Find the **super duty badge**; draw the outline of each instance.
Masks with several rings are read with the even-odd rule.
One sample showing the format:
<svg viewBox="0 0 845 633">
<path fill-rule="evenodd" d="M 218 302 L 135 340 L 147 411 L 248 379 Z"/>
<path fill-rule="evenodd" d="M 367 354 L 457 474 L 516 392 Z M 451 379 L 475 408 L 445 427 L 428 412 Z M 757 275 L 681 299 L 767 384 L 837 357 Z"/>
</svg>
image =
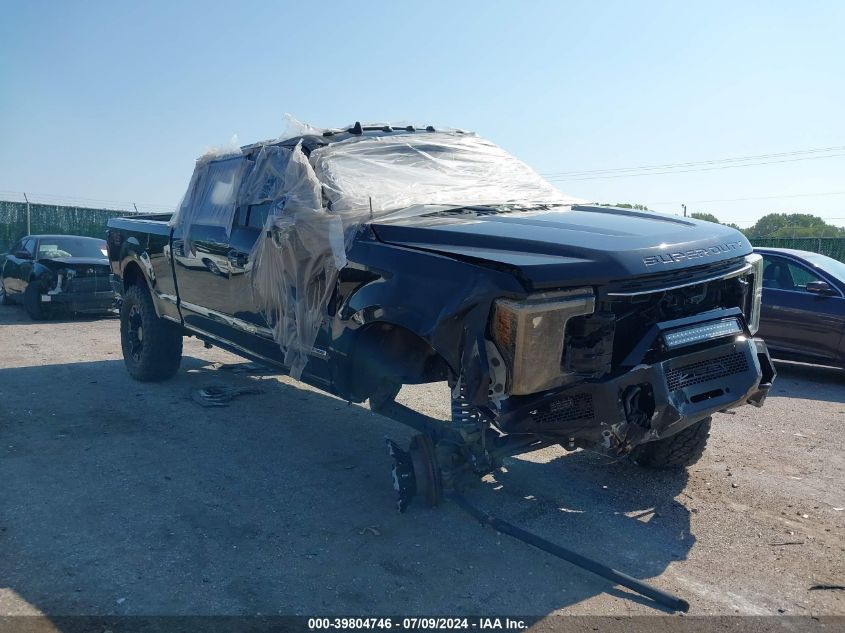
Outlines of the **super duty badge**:
<svg viewBox="0 0 845 633">
<path fill-rule="evenodd" d="M 694 249 L 683 251 L 672 252 L 643 257 L 644 265 L 648 267 L 659 264 L 669 264 L 681 262 L 687 260 L 702 258 L 738 250 L 742 245 L 742 241 L 724 243 L 704 248 Z"/>
</svg>

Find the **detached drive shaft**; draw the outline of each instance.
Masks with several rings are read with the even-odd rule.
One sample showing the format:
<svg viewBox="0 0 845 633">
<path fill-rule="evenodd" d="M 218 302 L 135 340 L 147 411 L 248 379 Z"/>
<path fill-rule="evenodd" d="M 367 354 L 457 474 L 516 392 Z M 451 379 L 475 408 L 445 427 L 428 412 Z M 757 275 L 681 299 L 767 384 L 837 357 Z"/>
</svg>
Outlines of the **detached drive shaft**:
<svg viewBox="0 0 845 633">
<path fill-rule="evenodd" d="M 649 598 L 675 611 L 687 612 L 690 604 L 683 599 L 654 587 L 616 570 L 567 549 L 509 523 L 473 506 L 461 494 L 448 492 L 447 496 L 462 509 L 474 517 L 483 524 L 488 525 L 500 533 L 506 534 L 600 576 Z"/>
</svg>

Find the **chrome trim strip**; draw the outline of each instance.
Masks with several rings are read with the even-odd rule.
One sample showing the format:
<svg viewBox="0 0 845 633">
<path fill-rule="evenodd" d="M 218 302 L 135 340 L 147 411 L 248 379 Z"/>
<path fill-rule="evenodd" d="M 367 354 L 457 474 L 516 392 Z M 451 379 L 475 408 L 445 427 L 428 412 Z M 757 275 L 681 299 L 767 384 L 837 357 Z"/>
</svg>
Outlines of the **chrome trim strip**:
<svg viewBox="0 0 845 633">
<path fill-rule="evenodd" d="M 729 279 L 746 274 L 752 270 L 752 265 L 747 263 L 741 268 L 735 271 L 725 274 L 724 273 L 701 279 L 680 284 L 639 291 L 629 292 L 621 292 L 607 293 L 607 297 L 628 297 L 652 294 L 674 290 L 719 280 L 724 279 Z"/>
<path fill-rule="evenodd" d="M 272 341 L 274 339 L 272 330 L 210 309 L 188 302 L 182 301 L 180 305 L 200 315 L 213 320 L 219 321 L 229 326 L 254 335 L 259 335 Z M 328 351 L 323 349 L 314 347 L 308 353 L 312 356 L 325 360 L 329 357 Z M 215 338 L 215 340 L 225 341 L 227 344 L 234 345 L 226 339 Z M 247 350 L 243 350 L 249 353 L 254 353 Z M 204 330 L 204 334 L 209 335 Z M 238 347 L 240 350 L 245 348 Z"/>
<path fill-rule="evenodd" d="M 181 306 L 202 316 L 215 320 L 251 334 L 259 334 L 272 340 L 273 338 L 273 332 L 271 329 L 257 325 L 218 311 L 212 310 L 196 304 L 182 300 Z"/>
<path fill-rule="evenodd" d="M 217 336 L 194 326 L 185 326 L 186 330 L 218 342 L 223 345 L 236 349 L 242 352 L 247 356 L 255 357 L 267 362 L 271 366 L 279 366 L 279 363 L 269 358 L 230 341 Z M 288 370 L 287 366 L 285 369 Z"/>
</svg>

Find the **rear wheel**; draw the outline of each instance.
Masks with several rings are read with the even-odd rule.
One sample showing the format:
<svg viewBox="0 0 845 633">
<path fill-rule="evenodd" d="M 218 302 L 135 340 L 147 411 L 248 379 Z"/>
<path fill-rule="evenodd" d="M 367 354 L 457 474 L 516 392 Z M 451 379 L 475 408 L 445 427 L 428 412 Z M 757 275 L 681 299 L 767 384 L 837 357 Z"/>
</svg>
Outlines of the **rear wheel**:
<svg viewBox="0 0 845 633">
<path fill-rule="evenodd" d="M 133 285 L 125 291 L 120 312 L 121 326 L 121 341 L 125 364 L 130 375 L 137 380 L 147 382 L 163 381 L 173 377 L 178 370 L 182 354 L 182 332 L 179 326 L 157 316 L 150 293 L 145 286 Z"/>
<path fill-rule="evenodd" d="M 682 469 L 694 464 L 702 457 L 709 435 L 712 418 L 707 417 L 672 436 L 637 446 L 630 455 L 631 459 L 640 466 L 656 469 Z"/>
<path fill-rule="evenodd" d="M 32 281 L 28 284 L 24 294 L 23 302 L 25 310 L 32 320 L 43 320 L 47 318 L 47 312 L 41 302 L 41 289 L 36 281 Z"/>
</svg>

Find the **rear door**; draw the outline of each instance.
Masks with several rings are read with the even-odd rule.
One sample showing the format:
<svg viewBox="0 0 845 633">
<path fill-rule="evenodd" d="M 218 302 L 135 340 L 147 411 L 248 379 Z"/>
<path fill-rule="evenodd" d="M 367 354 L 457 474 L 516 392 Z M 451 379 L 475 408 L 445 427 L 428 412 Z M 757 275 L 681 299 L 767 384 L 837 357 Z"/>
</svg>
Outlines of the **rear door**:
<svg viewBox="0 0 845 633">
<path fill-rule="evenodd" d="M 237 195 L 243 173 L 249 164 L 243 155 L 212 162 L 204 179 L 197 183 L 197 191 L 193 192 L 195 206 L 190 223 L 181 233 L 191 242 L 175 236 L 171 248 L 182 313 L 187 324 L 220 337 L 227 331 L 224 326 L 231 325 L 231 319 L 226 318 L 240 298 L 233 295 L 229 281 L 232 271 L 229 264 L 229 233 L 236 207 Z"/>
<path fill-rule="evenodd" d="M 838 362 L 840 340 L 845 324 L 845 299 L 837 289 L 837 296 L 825 296 L 806 291 L 807 283 L 814 281 L 826 281 L 834 288 L 837 287 L 818 272 L 794 259 L 764 253 L 764 280 L 760 335 L 774 351 L 781 351 L 791 356 L 821 363 Z"/>
<path fill-rule="evenodd" d="M 283 355 L 279 346 L 273 339 L 272 331 L 256 307 L 251 282 L 252 261 L 251 253 L 273 203 L 269 202 L 255 205 L 237 204 L 240 185 L 252 168 L 252 162 L 248 157 L 238 156 L 212 163 L 205 178 L 198 183 L 194 195 L 198 205 L 193 219 L 185 232 L 191 246 L 174 234 L 172 249 L 182 315 L 187 325 L 257 355 L 282 363 Z"/>
</svg>

